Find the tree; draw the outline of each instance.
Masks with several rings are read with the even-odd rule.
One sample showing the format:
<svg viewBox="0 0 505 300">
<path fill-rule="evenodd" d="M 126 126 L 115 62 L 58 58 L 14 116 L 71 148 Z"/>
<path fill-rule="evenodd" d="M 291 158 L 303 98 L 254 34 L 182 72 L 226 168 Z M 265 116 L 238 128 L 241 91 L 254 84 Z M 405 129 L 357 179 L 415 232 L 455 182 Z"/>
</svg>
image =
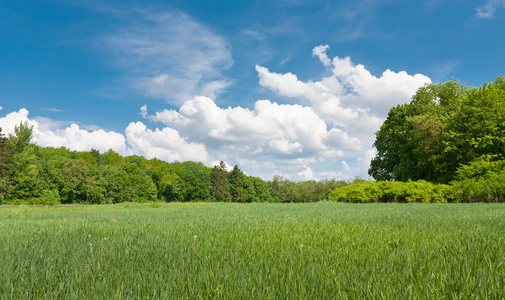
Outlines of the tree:
<svg viewBox="0 0 505 300">
<path fill-rule="evenodd" d="M 447 183 L 454 179 L 458 169 L 477 160 L 481 162 L 488 156 L 493 156 L 495 160 L 505 160 L 505 77 L 501 76 L 491 83 L 485 83 L 481 88 L 470 88 L 455 80 L 442 84 L 428 85 L 419 89 L 409 104 L 400 105 L 391 109 L 386 120 L 376 134 L 375 146 L 378 154 L 371 162 L 369 174 L 378 180 L 402 181 L 413 180 L 423 180 L 441 183 Z"/>
<path fill-rule="evenodd" d="M 481 88 L 472 88 L 455 109 L 453 113 L 446 121 L 442 130 L 444 148 L 442 153 L 436 157 L 436 161 L 445 174 L 447 174 L 446 179 L 451 180 L 459 167 L 469 164 L 474 161 L 486 156 L 496 156 L 494 160 L 505 160 L 505 77 L 501 76 L 492 83 L 485 83 Z"/>
<path fill-rule="evenodd" d="M 21 122 L 20 124 L 15 126 L 13 134 L 9 134 L 9 139 L 11 143 L 13 149 L 15 153 L 20 153 L 25 150 L 25 149 L 30 143 L 32 138 L 33 126 L 34 125 L 29 125 L 28 122 Z"/>
<path fill-rule="evenodd" d="M 109 165 L 114 165 L 118 166 L 122 164 L 123 162 L 123 158 L 117 153 L 111 149 L 109 149 L 109 150 L 102 154 L 102 159 L 103 163 Z"/>
<path fill-rule="evenodd" d="M 0 204 L 8 198 L 12 187 L 10 183 L 10 179 L 12 164 L 12 149 L 8 141 L 8 140 L 2 132 L 2 128 L 0 128 Z"/>
<path fill-rule="evenodd" d="M 184 182 L 177 174 L 173 173 L 166 173 L 160 181 L 159 192 L 163 200 L 170 202 L 173 201 L 177 201 L 179 202 L 184 201 L 186 192 L 185 190 L 185 186 Z"/>
<path fill-rule="evenodd" d="M 36 154 L 37 148 L 34 144 L 30 144 L 32 136 L 33 127 L 26 122 L 25 122 L 15 126 L 13 134 L 9 134 L 9 143 L 13 149 L 12 162 L 12 169 L 11 182 L 13 186 L 13 197 L 20 199 L 27 199 L 41 196 L 44 189 L 44 182 L 41 181 L 39 176 L 40 172 L 40 166 L 36 162 L 37 158 Z"/>
<path fill-rule="evenodd" d="M 246 193 L 244 187 L 244 180 L 242 171 L 238 168 L 238 165 L 235 165 L 229 176 L 231 201 L 234 202 L 246 202 Z"/>
<path fill-rule="evenodd" d="M 228 172 L 225 164 L 222 160 L 219 165 L 215 165 L 210 172 L 209 177 L 210 175 L 211 192 L 211 196 L 217 201 L 225 202 L 230 200 L 230 196 L 228 178 Z"/>
<path fill-rule="evenodd" d="M 184 201 L 210 201 L 212 198 L 210 193 L 211 187 L 209 174 L 210 174 L 211 169 L 205 166 L 200 162 L 196 162 L 188 161 L 181 163 L 175 163 L 173 167 L 175 167 L 176 173 L 183 181 L 184 183 L 185 196 Z"/>
<path fill-rule="evenodd" d="M 98 163 L 95 157 L 89 152 L 79 152 L 78 156 L 78 160 L 79 159 L 94 167 L 98 166 Z"/>
<path fill-rule="evenodd" d="M 288 179 L 284 179 L 281 175 L 276 174 L 273 178 L 269 183 L 272 193 L 272 195 L 276 202 L 295 202 L 297 197 L 296 184 Z"/>
<path fill-rule="evenodd" d="M 443 129 L 447 119 L 451 118 L 463 99 L 468 94 L 468 87 L 455 80 L 444 83 L 427 85 L 419 89 L 409 104 L 399 105 L 390 109 L 387 118 L 376 135 L 374 145 L 378 154 L 372 159 L 369 171 L 369 175 L 373 176 L 376 180 L 403 181 L 411 180 L 446 181 L 448 177 L 447 170 L 441 167 L 438 155 L 443 151 L 444 141 Z"/>
</svg>

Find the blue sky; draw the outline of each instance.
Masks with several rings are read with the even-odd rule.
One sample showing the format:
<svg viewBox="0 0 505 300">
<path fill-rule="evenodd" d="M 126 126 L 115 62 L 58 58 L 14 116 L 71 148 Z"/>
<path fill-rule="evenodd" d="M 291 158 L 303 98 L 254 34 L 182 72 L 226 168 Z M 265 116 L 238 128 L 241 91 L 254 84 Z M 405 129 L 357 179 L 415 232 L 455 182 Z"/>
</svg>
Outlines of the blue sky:
<svg viewBox="0 0 505 300">
<path fill-rule="evenodd" d="M 0 1 L 0 125 L 6 133 L 22 120 L 34 124 L 34 141 L 43 146 L 65 146 L 74 150 L 113 149 L 123 155 L 135 154 L 167 160 L 199 160 L 210 166 L 222 159 L 229 165 L 238 164 L 247 174 L 269 179 L 276 173 L 294 180 L 332 178 L 367 177 L 368 164 L 373 152 L 374 135 L 392 106 L 409 101 L 411 95 L 425 83 L 447 81 L 454 77 L 475 87 L 505 73 L 505 34 L 505 0 L 459 1 L 446 0 L 408 1 L 297 1 L 77 1 Z"/>
</svg>

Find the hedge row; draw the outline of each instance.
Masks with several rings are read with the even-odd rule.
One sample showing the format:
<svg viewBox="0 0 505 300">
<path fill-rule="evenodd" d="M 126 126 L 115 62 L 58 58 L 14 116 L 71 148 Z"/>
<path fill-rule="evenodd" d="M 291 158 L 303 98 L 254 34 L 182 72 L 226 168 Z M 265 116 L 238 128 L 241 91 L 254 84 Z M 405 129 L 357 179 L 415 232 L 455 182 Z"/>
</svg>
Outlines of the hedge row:
<svg viewBox="0 0 505 300">
<path fill-rule="evenodd" d="M 424 181 L 392 182 L 387 181 L 375 182 L 368 181 L 350 185 L 333 191 L 329 195 L 329 200 L 344 202 L 362 203 L 373 202 L 413 202 L 436 203 L 459 202 L 467 203 L 472 202 L 505 202 L 505 172 L 486 174 L 488 175 L 484 177 L 454 181 L 449 185 L 443 184 L 435 184 Z"/>
</svg>

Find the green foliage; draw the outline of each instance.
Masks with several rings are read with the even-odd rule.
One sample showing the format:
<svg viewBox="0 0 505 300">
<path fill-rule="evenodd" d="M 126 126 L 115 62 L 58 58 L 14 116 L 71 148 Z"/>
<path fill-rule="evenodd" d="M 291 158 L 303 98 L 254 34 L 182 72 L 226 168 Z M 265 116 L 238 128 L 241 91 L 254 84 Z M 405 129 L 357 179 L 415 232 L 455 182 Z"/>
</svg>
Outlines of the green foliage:
<svg viewBox="0 0 505 300">
<path fill-rule="evenodd" d="M 330 200 L 336 201 L 357 203 L 374 202 L 413 202 L 436 203 L 444 203 L 453 200 L 454 197 L 451 186 L 440 184 L 435 184 L 424 181 L 411 182 L 413 181 L 403 182 L 396 182 L 384 181 L 378 182 L 366 181 L 360 183 L 352 184 L 342 188 L 332 191 L 329 196 Z"/>
<path fill-rule="evenodd" d="M 371 162 L 369 174 L 377 180 L 401 181 L 414 180 L 425 180 L 435 182 L 447 182 L 451 176 L 447 166 L 448 162 L 438 156 L 443 150 L 444 143 L 443 134 L 444 123 L 454 112 L 468 92 L 468 88 L 454 80 L 445 83 L 427 85 L 419 89 L 409 104 L 399 105 L 390 109 L 387 118 L 376 135 L 374 146 L 377 150 L 377 155 Z"/>
<path fill-rule="evenodd" d="M 451 183 L 456 198 L 461 202 L 505 202 L 505 160 L 496 160 L 500 157 L 485 155 L 467 165 L 461 166 L 456 173 L 456 180 Z"/>
<path fill-rule="evenodd" d="M 21 124 L 17 130 L 18 135 L 11 135 L 10 140 L 0 137 L 0 149 L 4 154 L 0 159 L 0 172 L 4 172 L 0 178 L 0 204 L 70 204 L 74 203 L 95 204 L 130 202 L 161 201 L 169 202 L 210 201 L 251 203 L 256 202 L 314 202 L 328 199 L 328 193 L 334 189 L 347 184 L 343 181 L 331 180 L 294 182 L 277 176 L 269 183 L 257 177 L 245 176 L 236 164 L 232 172 L 227 172 L 223 162 L 211 169 L 198 162 L 169 163 L 154 159 L 148 160 L 139 156 L 123 157 L 111 149 L 102 154 L 96 150 L 76 152 L 63 148 L 42 147 L 18 141 L 29 141 L 31 127 Z M 15 147 L 22 152 L 12 152 L 14 144 L 23 145 Z"/>
<path fill-rule="evenodd" d="M 505 171 L 505 160 L 499 160 L 499 157 L 496 155 L 483 155 L 477 159 L 467 165 L 462 165 L 456 172 L 455 180 L 460 181 L 470 179 L 487 178 L 491 176 L 496 173 L 499 173 Z"/>
<path fill-rule="evenodd" d="M 95 157 L 89 152 L 80 152 L 78 155 L 78 159 L 83 161 L 89 165 L 94 166 L 98 166 L 98 163 Z"/>
<path fill-rule="evenodd" d="M 244 175 L 237 165 L 235 165 L 233 169 L 230 173 L 229 175 L 230 193 L 231 201 L 234 202 L 246 202 L 246 191 L 244 188 Z"/>
<path fill-rule="evenodd" d="M 26 147 L 30 144 L 32 137 L 33 125 L 29 125 L 27 122 L 23 122 L 18 125 L 15 126 L 13 134 L 9 134 L 9 139 L 11 143 L 13 149 L 15 153 L 20 153 L 24 151 Z"/>
<path fill-rule="evenodd" d="M 210 172 L 211 196 L 217 201 L 222 202 L 226 202 L 230 201 L 230 191 L 228 179 L 228 174 L 225 163 L 222 160 L 219 165 L 214 166 Z"/>
<path fill-rule="evenodd" d="M 369 174 L 377 180 L 404 181 L 411 180 L 426 180 L 432 182 L 448 183 L 454 179 L 459 168 L 485 156 L 494 156 L 496 160 L 504 160 L 505 146 L 505 77 L 501 76 L 492 83 L 485 83 L 481 88 L 470 88 L 454 80 L 443 84 L 433 84 L 420 88 L 409 104 L 400 105 L 391 109 L 386 120 L 376 134 L 376 140 L 374 144 L 377 150 L 377 155 L 371 162 Z"/>
<path fill-rule="evenodd" d="M 160 185 L 161 187 L 160 191 L 163 193 L 165 201 L 184 201 L 186 193 L 186 186 L 183 180 L 177 174 L 173 173 L 171 174 L 167 174 L 163 177 Z"/>
<path fill-rule="evenodd" d="M 13 164 L 12 159 L 12 149 L 10 144 L 4 134 L 2 134 L 2 128 L 0 128 L 0 205 L 9 197 L 12 190 L 12 187 L 9 179 L 11 174 L 11 169 Z"/>
</svg>

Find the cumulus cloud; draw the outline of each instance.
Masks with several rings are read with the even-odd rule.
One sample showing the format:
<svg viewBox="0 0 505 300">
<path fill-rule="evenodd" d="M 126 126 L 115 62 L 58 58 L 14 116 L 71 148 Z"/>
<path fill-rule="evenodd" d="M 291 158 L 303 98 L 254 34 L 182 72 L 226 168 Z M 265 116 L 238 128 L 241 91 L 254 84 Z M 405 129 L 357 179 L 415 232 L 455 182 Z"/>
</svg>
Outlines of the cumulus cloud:
<svg viewBox="0 0 505 300">
<path fill-rule="evenodd" d="M 16 112 L 11 112 L 4 117 L 0 118 L 0 126 L 3 132 L 9 133 L 13 133 L 16 125 L 26 122 L 33 127 L 33 142 L 41 146 L 59 147 L 63 146 L 72 150 L 83 151 L 88 151 L 93 148 L 101 151 L 105 151 L 111 149 L 123 155 L 128 154 L 124 136 L 121 134 L 111 131 L 107 132 L 101 129 L 92 131 L 88 131 L 80 128 L 78 124 L 71 124 L 70 126 L 62 128 L 54 128 L 57 123 L 48 124 L 50 120 L 42 118 L 42 125 L 38 120 L 28 118 L 29 111 L 23 108 Z"/>
<path fill-rule="evenodd" d="M 316 179 L 312 170 L 310 167 L 306 167 L 303 171 L 297 173 L 298 176 L 303 180 L 312 180 Z"/>
<path fill-rule="evenodd" d="M 132 123 L 126 128 L 125 133 L 129 144 L 133 153 L 143 156 L 149 159 L 156 158 L 167 161 L 185 161 L 190 160 L 208 163 L 208 154 L 204 145 L 187 141 L 180 137 L 179 133 L 175 130 L 167 127 L 160 130 L 158 128 L 154 131 L 148 128 L 141 122 Z"/>
<path fill-rule="evenodd" d="M 227 88 L 232 83 L 222 75 L 222 71 L 230 67 L 233 63 L 229 47 L 224 39 L 190 17 L 183 13 L 175 11 L 155 12 L 142 9 L 124 11 L 119 14 L 125 20 L 122 28 L 104 38 L 104 42 L 108 50 L 114 55 L 116 64 L 131 73 L 130 78 L 132 85 L 150 97 L 161 98 L 173 104 L 180 104 L 196 95 L 204 95 L 213 98 Z"/>
<path fill-rule="evenodd" d="M 240 107 L 219 108 L 211 98 L 200 96 L 183 104 L 178 111 L 174 110 L 165 110 L 150 117 L 154 121 L 159 121 L 176 130 L 191 140 L 201 142 L 211 149 L 240 149 L 245 152 L 239 155 L 286 155 L 291 159 L 290 155 L 304 156 L 323 155 L 330 157 L 335 157 L 341 154 L 328 147 L 325 143 L 345 143 L 346 141 L 335 141 L 342 137 L 329 132 L 326 124 L 311 108 L 298 105 L 281 105 L 265 100 L 257 101 L 253 110 Z M 284 156 L 278 156 L 282 160 Z"/>
<path fill-rule="evenodd" d="M 296 104 L 290 105 L 282 105 L 266 100 L 257 101 L 252 109 L 237 107 L 219 108 L 211 98 L 200 96 L 188 101 L 177 110 L 165 110 L 150 116 L 151 120 L 161 122 L 178 132 L 192 141 L 197 141 L 205 145 L 211 157 L 215 159 L 232 160 L 251 173 L 267 178 L 275 173 L 291 173 L 295 178 L 301 167 L 316 163 L 328 163 L 336 161 L 346 155 L 342 150 L 357 151 L 363 151 L 364 145 L 356 138 L 350 137 L 336 128 L 329 128 L 326 122 L 321 118 L 309 107 Z M 342 146 L 339 150 L 338 145 Z"/>
<path fill-rule="evenodd" d="M 338 57 L 331 59 L 327 56 L 328 45 L 321 45 L 313 49 L 313 56 L 317 57 L 324 65 L 332 71 L 332 75 L 324 78 L 320 81 L 315 82 L 311 81 L 304 82 L 299 80 L 296 75 L 289 73 L 281 74 L 269 71 L 266 67 L 256 66 L 260 85 L 273 91 L 282 96 L 298 98 L 304 98 L 310 101 L 312 110 L 326 122 L 340 128 L 344 129 L 346 134 L 360 138 L 366 143 L 370 143 L 370 129 L 376 130 L 387 115 L 390 107 L 407 102 L 419 87 L 431 82 L 430 78 L 421 74 L 409 75 L 406 71 L 395 72 L 388 69 L 382 73 L 380 77 L 374 76 L 361 64 L 354 65 L 349 57 L 342 58 Z"/>
</svg>

